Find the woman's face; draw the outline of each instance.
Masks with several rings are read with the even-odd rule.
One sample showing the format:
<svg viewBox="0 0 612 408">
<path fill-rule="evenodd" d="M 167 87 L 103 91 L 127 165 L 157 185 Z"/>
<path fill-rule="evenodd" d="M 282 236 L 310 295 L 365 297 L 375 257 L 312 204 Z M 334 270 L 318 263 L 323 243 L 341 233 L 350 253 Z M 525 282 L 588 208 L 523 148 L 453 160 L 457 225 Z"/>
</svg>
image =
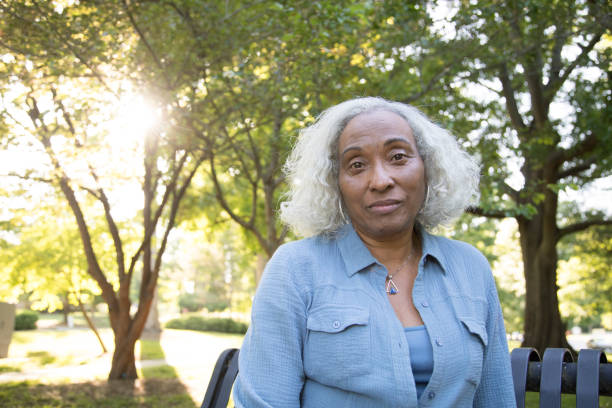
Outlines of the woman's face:
<svg viewBox="0 0 612 408">
<path fill-rule="evenodd" d="M 412 230 L 414 226 L 416 216 L 424 201 L 426 185 L 424 163 L 418 151 L 412 130 L 408 124 L 401 116 L 387 111 L 378 110 L 360 114 L 351 120 L 340 135 L 338 147 L 339 173 L 339 187 L 346 209 L 356 231 L 363 238 L 367 238 L 377 241 L 384 241 L 396 238 Z"/>
</svg>

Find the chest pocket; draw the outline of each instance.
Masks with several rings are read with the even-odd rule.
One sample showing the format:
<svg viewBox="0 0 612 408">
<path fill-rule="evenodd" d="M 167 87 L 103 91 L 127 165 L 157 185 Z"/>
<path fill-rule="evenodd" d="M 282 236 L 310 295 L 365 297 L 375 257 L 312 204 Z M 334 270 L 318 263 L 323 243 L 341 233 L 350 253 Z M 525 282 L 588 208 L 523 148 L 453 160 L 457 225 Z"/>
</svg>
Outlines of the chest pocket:
<svg viewBox="0 0 612 408">
<path fill-rule="evenodd" d="M 307 376 L 321 383 L 336 386 L 347 383 L 352 376 L 364 375 L 369 371 L 371 350 L 370 315 L 368 308 L 350 305 L 325 304 L 312 309 L 307 318 L 307 333 L 304 348 L 304 371 Z"/>
<path fill-rule="evenodd" d="M 469 360 L 467 364 L 468 374 L 467 380 L 477 387 L 480 383 L 482 373 L 484 354 L 486 351 L 488 343 L 488 338 L 485 324 L 472 318 L 464 317 L 459 316 L 459 319 L 466 330 L 468 334 L 468 341 L 466 342 L 467 352 L 466 354 Z"/>
</svg>

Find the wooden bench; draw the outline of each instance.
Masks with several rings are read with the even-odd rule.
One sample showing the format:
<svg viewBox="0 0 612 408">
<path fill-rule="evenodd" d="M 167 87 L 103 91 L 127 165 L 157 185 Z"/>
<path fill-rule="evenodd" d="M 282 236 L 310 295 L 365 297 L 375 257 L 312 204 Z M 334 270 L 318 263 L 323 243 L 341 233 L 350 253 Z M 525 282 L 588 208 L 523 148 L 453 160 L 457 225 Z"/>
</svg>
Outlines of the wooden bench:
<svg viewBox="0 0 612 408">
<path fill-rule="evenodd" d="M 573 362 L 571 353 L 566 349 L 552 348 L 546 349 L 542 360 L 535 349 L 529 348 L 517 348 L 511 351 L 511 363 L 515 394 L 518 408 L 525 408 L 525 396 L 527 391 L 540 392 L 540 408 L 561 408 L 561 394 L 576 394 L 576 407 L 581 408 L 599 408 L 599 395 L 612 396 L 612 363 L 607 363 L 606 356 L 601 350 L 584 349 L 579 352 L 577 362 Z M 226 408 L 234 381 L 238 372 L 239 349 L 227 349 L 219 356 L 211 377 L 201 408 Z"/>
</svg>

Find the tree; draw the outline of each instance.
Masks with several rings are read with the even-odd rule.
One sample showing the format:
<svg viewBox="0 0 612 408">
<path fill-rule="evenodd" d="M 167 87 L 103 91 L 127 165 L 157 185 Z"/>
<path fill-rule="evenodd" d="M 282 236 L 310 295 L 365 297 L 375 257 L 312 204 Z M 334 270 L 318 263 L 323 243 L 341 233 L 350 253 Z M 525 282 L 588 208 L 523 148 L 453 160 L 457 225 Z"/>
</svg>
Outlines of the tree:
<svg viewBox="0 0 612 408">
<path fill-rule="evenodd" d="M 284 187 L 282 167 L 294 136 L 324 108 L 351 93 L 358 79 L 350 57 L 359 44 L 368 27 L 364 22 L 369 9 L 363 5 L 346 2 L 319 1 L 315 2 L 302 1 L 289 4 L 274 2 L 262 2 L 231 16 L 246 23 L 232 33 L 233 40 L 226 46 L 233 47 L 232 60 L 221 59 L 222 63 L 208 67 L 202 82 L 206 91 L 205 95 L 191 94 L 190 105 L 198 110 L 191 123 L 194 135 L 211 153 L 205 168 L 214 192 L 198 191 L 203 200 L 215 201 L 224 211 L 223 215 L 213 212 L 211 219 L 219 221 L 228 219 L 242 227 L 248 234 L 262 256 L 267 259 L 286 238 L 289 231 L 279 223 L 276 216 Z M 204 31 L 202 11 L 185 6 L 180 12 L 183 25 L 189 27 L 196 36 Z M 205 126 L 201 119 L 212 115 L 226 118 L 212 126 Z"/>
<path fill-rule="evenodd" d="M 9 243 L 2 253 L 2 263 L 3 275 L 7 277 L 8 287 L 3 288 L 3 297 L 20 298 L 25 295 L 35 309 L 45 309 L 52 311 L 58 308 L 63 308 L 66 317 L 69 304 L 78 307 L 90 328 L 100 343 L 103 353 L 107 350 L 94 324 L 85 308 L 85 303 L 90 303 L 99 292 L 96 282 L 87 275 L 85 258 L 80 244 L 78 231 L 65 208 L 65 204 L 47 196 L 46 201 L 53 204 L 38 207 L 36 213 L 27 217 L 21 216 L 22 224 L 16 237 L 18 242 Z M 110 248 L 113 244 L 105 241 L 99 228 L 93 227 L 92 238 L 98 243 L 97 247 L 102 249 L 98 253 L 101 262 L 108 265 L 113 255 L 102 248 Z M 17 288 L 20 293 L 11 293 Z"/>
<path fill-rule="evenodd" d="M 108 159 L 119 155 L 107 138 L 109 130 L 97 125 L 108 120 L 108 113 L 129 84 L 128 78 L 122 70 L 129 60 L 125 46 L 138 38 L 119 7 L 90 7 L 81 3 L 63 9 L 46 2 L 1 2 L 3 40 L 0 44 L 6 53 L 2 70 L 3 120 L 12 127 L 10 137 L 4 136 L 2 141 L 11 145 L 28 145 L 36 150 L 45 161 L 12 176 L 48 183 L 56 187 L 69 205 L 77 226 L 87 264 L 87 272 L 95 280 L 108 307 L 111 326 L 115 336 L 115 346 L 109 379 L 136 378 L 134 346 L 142 331 L 150 308 L 169 234 L 176 223 L 179 207 L 192 178 L 205 158 L 205 152 L 193 148 L 181 138 L 181 132 L 170 120 L 148 129 L 143 141 L 134 145 L 130 151 L 123 150 L 124 158 L 119 169 L 108 166 Z M 132 247 L 126 240 L 125 234 L 131 235 L 130 227 L 122 229 L 114 211 L 123 200 L 112 188 L 124 186 L 133 189 L 136 179 L 143 190 L 139 229 L 140 242 Z M 84 193 L 94 198 L 105 221 L 115 254 L 114 270 L 104 269 L 92 236 L 90 217 L 83 209 Z M 168 118 L 173 100 L 151 91 L 148 100 L 156 111 Z M 142 275 L 136 312 L 131 313 L 130 289 L 134 272 L 139 261 Z M 142 167 L 127 166 L 138 158 Z M 131 177 L 125 177 L 128 170 L 136 173 Z"/>
<path fill-rule="evenodd" d="M 609 320 L 612 315 L 612 277 L 609 272 L 609 266 L 612 259 L 612 229 L 600 226 L 565 237 L 560 244 L 559 259 L 559 281 L 561 288 L 559 292 L 561 314 L 570 324 L 587 329 L 595 327 L 610 326 Z"/>
<path fill-rule="evenodd" d="M 599 225 L 611 225 L 612 219 L 586 211 L 575 211 L 571 217 L 560 218 L 559 207 L 563 192 L 568 189 L 580 190 L 596 180 L 611 174 L 612 142 L 609 119 L 611 113 L 609 71 L 611 50 L 601 46 L 606 31 L 610 29 L 611 10 L 605 1 L 516 1 L 512 2 L 478 1 L 457 3 L 447 21 L 455 35 L 448 39 L 438 34 L 434 50 L 456 50 L 458 65 L 445 81 L 452 87 L 460 86 L 464 95 L 479 107 L 472 112 L 473 119 L 480 122 L 484 131 L 470 134 L 469 141 L 483 159 L 483 190 L 481 205 L 470 210 L 473 214 L 495 218 L 514 217 L 518 225 L 526 286 L 525 303 L 525 336 L 523 344 L 542 350 L 546 347 L 569 347 L 565 335 L 565 326 L 559 313 L 557 290 L 558 243 L 566 236 Z M 513 182 L 511 177 L 518 175 L 521 181 Z"/>
<path fill-rule="evenodd" d="M 251 2 L 197 2 L 130 2 L 125 11 L 137 29 L 145 54 L 154 68 L 149 75 L 160 77 L 152 82 L 161 83 L 179 69 L 173 88 L 181 95 L 181 122 L 190 132 L 190 139 L 210 153 L 202 170 L 208 180 L 192 193 L 197 197 L 190 203 L 205 209 L 213 223 L 234 222 L 242 228 L 264 262 L 288 236 L 289 231 L 279 223 L 276 215 L 284 188 L 282 167 L 294 136 L 324 108 L 356 92 L 360 68 L 353 59 L 371 33 L 369 19 L 375 6 L 368 2 L 358 3 L 345 1 Z"/>
</svg>

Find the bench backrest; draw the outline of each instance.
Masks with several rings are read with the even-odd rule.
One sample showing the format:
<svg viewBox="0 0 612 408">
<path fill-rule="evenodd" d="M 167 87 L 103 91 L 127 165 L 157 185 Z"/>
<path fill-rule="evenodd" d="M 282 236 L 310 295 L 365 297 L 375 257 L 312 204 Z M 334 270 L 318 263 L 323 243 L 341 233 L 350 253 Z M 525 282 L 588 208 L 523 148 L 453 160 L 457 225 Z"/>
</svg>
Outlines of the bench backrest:
<svg viewBox="0 0 612 408">
<path fill-rule="evenodd" d="M 516 399 L 518 408 L 525 408 L 525 391 L 539 392 L 540 408 L 561 408 L 561 394 L 576 394 L 576 406 L 580 408 L 599 408 L 599 395 L 612 396 L 612 364 L 607 363 L 606 355 L 600 350 L 584 349 L 579 352 L 577 362 L 573 362 L 572 354 L 566 348 L 549 348 L 545 350 L 542 360 L 536 350 L 532 348 L 515 348 L 511 354 L 512 372 Z"/>
<path fill-rule="evenodd" d="M 540 408 L 561 408 L 561 393 L 576 394 L 576 407 L 581 408 L 599 408 L 599 395 L 612 396 L 612 363 L 607 363 L 606 356 L 601 350 L 584 349 L 579 352 L 577 363 L 574 363 L 571 353 L 567 349 L 551 348 L 545 349 L 542 361 L 536 350 L 531 348 L 515 348 L 511 354 L 511 363 L 515 394 L 518 408 L 525 408 L 525 391 L 540 392 Z M 239 349 L 231 348 L 221 353 L 214 368 L 201 408 L 226 408 L 234 381 L 238 372 L 238 363 Z"/>
</svg>

